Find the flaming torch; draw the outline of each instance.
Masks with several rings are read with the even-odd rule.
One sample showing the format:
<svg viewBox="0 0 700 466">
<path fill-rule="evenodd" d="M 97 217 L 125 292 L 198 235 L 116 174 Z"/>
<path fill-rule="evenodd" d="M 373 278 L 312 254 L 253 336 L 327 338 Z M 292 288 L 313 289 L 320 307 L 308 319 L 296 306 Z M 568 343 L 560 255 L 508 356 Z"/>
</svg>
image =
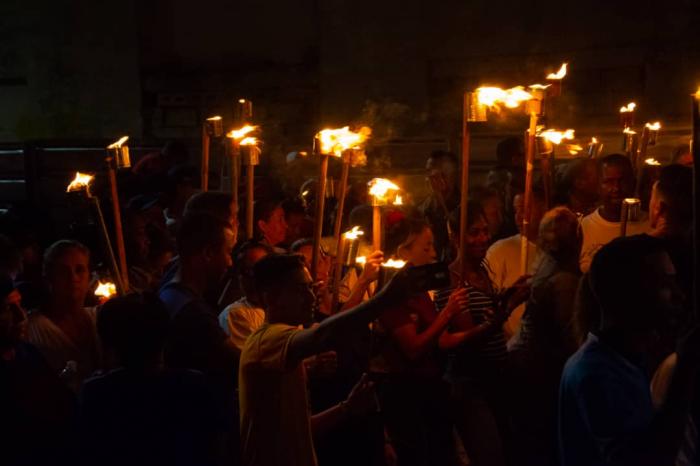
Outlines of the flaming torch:
<svg viewBox="0 0 700 466">
<path fill-rule="evenodd" d="M 231 156 L 230 161 L 231 164 L 230 169 L 231 195 L 232 194 L 234 203 L 238 206 L 239 167 L 240 161 L 240 144 L 248 135 L 250 133 L 258 129 L 258 126 L 255 126 L 247 124 L 238 129 L 233 130 L 226 134 L 230 141 L 229 151 Z"/>
<path fill-rule="evenodd" d="M 115 236 L 120 267 L 122 284 L 125 293 L 128 292 L 129 285 L 125 246 L 123 234 L 121 213 L 117 187 L 116 170 L 130 167 L 129 148 L 125 145 L 128 140 L 128 136 L 124 136 L 117 141 L 111 144 L 106 148 L 107 152 L 106 161 L 109 180 L 115 231 Z"/>
<path fill-rule="evenodd" d="M 381 264 L 381 268 L 377 285 L 377 291 L 381 290 L 388 281 L 401 269 L 406 266 L 406 262 L 402 260 L 390 259 L 385 262 Z"/>
<path fill-rule="evenodd" d="M 340 283 L 342 276 L 343 267 L 354 267 L 360 244 L 360 236 L 365 234 L 357 225 L 350 230 L 341 235 L 341 240 L 338 244 L 333 281 L 333 288 L 331 312 L 336 312 L 339 301 L 339 293 Z"/>
<path fill-rule="evenodd" d="M 247 186 L 246 207 L 246 235 L 248 239 L 252 239 L 254 232 L 254 178 L 255 166 L 259 165 L 261 152 L 258 143 L 260 142 L 254 137 L 246 137 L 240 141 L 240 149 L 242 162 L 246 167 Z"/>
<path fill-rule="evenodd" d="M 122 283 L 121 275 L 117 261 L 113 250 L 108 231 L 101 208 L 99 199 L 90 192 L 90 184 L 94 177 L 93 176 L 76 172 L 76 176 L 67 187 L 66 192 L 78 192 L 83 191 L 90 202 L 94 206 L 98 221 L 101 235 L 108 257 L 112 274 L 119 290 L 123 295 L 126 291 Z"/>
<path fill-rule="evenodd" d="M 460 213 L 460 235 L 459 262 L 462 269 L 462 277 L 464 277 L 464 267 L 466 266 L 464 246 L 466 239 L 467 221 L 468 185 L 468 176 L 470 152 L 470 143 L 469 122 L 483 122 L 487 120 L 487 110 L 500 111 L 502 106 L 513 109 L 527 102 L 526 110 L 530 118 L 530 125 L 528 135 L 525 189 L 525 212 L 529 212 L 531 200 L 532 177 L 533 163 L 535 149 L 537 121 L 543 110 L 543 102 L 547 86 L 533 85 L 528 92 L 521 85 L 507 90 L 496 87 L 480 87 L 473 93 L 465 93 L 463 106 L 462 163 Z M 523 264 L 527 265 L 527 239 L 523 234 L 523 253 L 522 260 Z M 523 221 L 526 228 L 528 219 L 526 214 Z"/>
<path fill-rule="evenodd" d="M 697 165 L 700 160 L 700 86 L 697 91 L 691 96 L 692 108 L 691 106 L 692 122 L 691 152 L 693 159 L 693 270 L 695 271 L 693 285 L 693 304 L 697 314 L 700 304 L 700 290 L 698 287 L 698 270 L 700 270 L 700 170 Z"/>
<path fill-rule="evenodd" d="M 588 145 L 588 156 L 591 158 L 595 158 L 599 157 L 602 152 L 604 146 L 596 137 L 592 137 Z"/>
<path fill-rule="evenodd" d="M 208 191 L 209 170 L 210 150 L 211 137 L 220 138 L 223 134 L 223 124 L 221 116 L 214 116 L 206 119 L 202 125 L 201 172 L 201 190 L 204 192 Z"/>
<path fill-rule="evenodd" d="M 94 295 L 100 297 L 100 304 L 102 304 L 111 298 L 116 294 L 116 287 L 114 283 L 110 282 L 106 282 L 98 281 L 98 285 L 94 291 Z"/>
<path fill-rule="evenodd" d="M 634 118 L 636 106 L 636 103 L 630 101 L 626 106 L 622 106 L 619 111 L 620 113 L 620 121 L 623 129 L 628 128 L 634 125 Z"/>
<path fill-rule="evenodd" d="M 343 172 L 341 178 L 340 195 L 334 231 L 337 245 L 340 240 L 340 231 L 348 179 L 350 166 L 360 162 L 364 157 L 364 153 L 359 152 L 362 143 L 364 143 L 371 133 L 371 128 L 363 127 L 357 132 L 353 132 L 347 126 L 342 128 L 321 130 L 316 135 L 314 141 L 314 152 L 318 154 L 320 158 L 319 173 L 317 187 L 316 212 L 312 258 L 312 275 L 315 279 L 320 253 L 320 244 L 323 230 L 325 207 L 325 200 L 327 189 L 327 175 L 329 159 L 331 156 L 341 158 L 343 162 Z"/>
<path fill-rule="evenodd" d="M 368 192 L 371 198 L 371 204 L 373 208 L 373 240 L 372 242 L 373 250 L 377 251 L 382 250 L 383 229 L 382 220 L 382 206 L 389 204 L 392 198 L 395 200 L 400 188 L 395 184 L 389 180 L 381 178 L 374 178 L 368 184 L 369 191 Z"/>
<path fill-rule="evenodd" d="M 567 71 L 568 63 L 563 63 L 560 68 L 556 73 L 551 73 L 546 76 L 547 81 L 550 86 L 546 94 L 551 97 L 557 97 L 561 95 L 562 89 L 562 84 L 563 78 L 567 75 Z"/>
<path fill-rule="evenodd" d="M 661 129 L 661 125 L 659 121 L 652 123 L 646 123 L 642 131 L 641 139 L 639 143 L 639 147 L 637 151 L 636 156 L 633 161 L 633 165 L 636 173 L 636 196 L 639 197 L 642 183 L 642 179 L 646 167 L 653 164 L 648 163 L 649 160 L 647 156 L 648 147 L 655 145 L 657 140 L 659 131 Z"/>
<path fill-rule="evenodd" d="M 573 140 L 575 131 L 571 128 L 564 131 L 560 131 L 552 129 L 538 131 L 537 135 L 540 139 L 545 142 L 545 146 L 547 150 L 543 151 L 541 159 L 540 158 L 544 186 L 545 202 L 547 210 L 550 208 L 553 188 L 552 165 L 552 160 L 554 157 L 554 147 L 561 144 L 564 140 Z"/>
<path fill-rule="evenodd" d="M 641 207 L 641 201 L 637 198 L 627 198 L 623 200 L 622 206 L 620 228 L 620 236 L 625 237 L 628 224 L 631 221 L 638 221 L 640 215 Z"/>
</svg>

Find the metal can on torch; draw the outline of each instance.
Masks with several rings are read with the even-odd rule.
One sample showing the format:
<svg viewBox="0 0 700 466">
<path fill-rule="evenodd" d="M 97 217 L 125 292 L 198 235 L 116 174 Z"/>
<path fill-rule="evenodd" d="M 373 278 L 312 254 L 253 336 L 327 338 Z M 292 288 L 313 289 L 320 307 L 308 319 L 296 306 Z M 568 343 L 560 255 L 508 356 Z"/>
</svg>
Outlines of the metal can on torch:
<svg viewBox="0 0 700 466">
<path fill-rule="evenodd" d="M 641 201 L 636 198 L 625 198 L 622 204 L 621 215 L 620 236 L 626 236 L 627 227 L 629 222 L 634 222 L 639 220 L 641 211 Z"/>
</svg>

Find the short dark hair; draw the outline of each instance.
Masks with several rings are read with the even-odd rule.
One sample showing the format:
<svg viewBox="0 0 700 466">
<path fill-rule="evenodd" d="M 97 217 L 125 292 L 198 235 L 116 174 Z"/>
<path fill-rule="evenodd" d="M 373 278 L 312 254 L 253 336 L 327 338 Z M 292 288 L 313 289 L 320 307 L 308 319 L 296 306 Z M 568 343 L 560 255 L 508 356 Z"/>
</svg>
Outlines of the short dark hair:
<svg viewBox="0 0 700 466">
<path fill-rule="evenodd" d="M 218 217 L 204 212 L 186 214 L 182 219 L 177 230 L 176 240 L 178 252 L 182 257 L 191 257 L 203 251 L 207 248 L 222 245 L 225 239 L 224 232 L 225 229 L 231 229 L 231 225 Z"/>
<path fill-rule="evenodd" d="M 265 257 L 256 263 L 253 269 L 253 275 L 257 289 L 261 292 L 266 292 L 279 287 L 293 271 L 299 270 L 305 267 L 302 256 L 294 254 L 273 254 Z"/>
<path fill-rule="evenodd" d="M 57 260 L 69 251 L 76 250 L 82 253 L 90 260 L 90 250 L 83 244 L 74 240 L 59 240 L 51 245 L 44 253 L 43 264 L 43 272 L 44 276 L 48 276 L 55 264 Z"/>
<path fill-rule="evenodd" d="M 480 202 L 470 199 L 467 205 L 467 225 L 468 227 L 474 224 L 478 220 L 485 217 L 485 213 Z M 460 220 L 461 212 L 459 206 L 450 213 L 448 220 L 448 230 L 454 234 L 458 234 L 460 229 Z"/>
<path fill-rule="evenodd" d="M 681 165 L 669 165 L 661 169 L 659 178 L 656 187 L 658 193 L 662 196 L 669 208 L 669 214 L 673 220 L 683 227 L 688 227 L 692 224 L 693 210 L 692 188 L 693 178 L 692 169 Z"/>
<path fill-rule="evenodd" d="M 512 163 L 512 159 L 513 155 L 524 155 L 524 144 L 523 137 L 511 136 L 505 138 L 498 143 L 496 149 L 496 155 L 498 164 L 502 166 L 510 166 Z"/>
<path fill-rule="evenodd" d="M 274 211 L 278 208 L 283 208 L 281 200 L 277 199 L 262 199 L 254 201 L 254 224 L 257 228 L 257 222 L 260 220 L 267 222 L 269 221 Z"/>
<path fill-rule="evenodd" d="M 599 171 L 603 171 L 602 170 L 604 166 L 616 166 L 626 170 L 633 176 L 633 169 L 632 164 L 630 160 L 627 156 L 617 153 L 613 153 L 615 154 L 610 154 L 600 159 L 599 160 Z"/>
<path fill-rule="evenodd" d="M 112 298 L 105 303 L 97 315 L 97 330 L 103 345 L 115 351 L 124 366 L 141 365 L 148 357 L 156 355 L 163 349 L 168 332 L 169 316 L 164 305 L 154 293 L 135 293 L 125 296 Z"/>
<path fill-rule="evenodd" d="M 447 161 L 453 164 L 455 167 L 458 166 L 458 159 L 456 155 L 452 152 L 443 150 L 436 150 L 430 153 L 428 158 L 437 161 Z"/>
<path fill-rule="evenodd" d="M 251 275 L 252 273 L 253 264 L 249 264 L 248 256 L 251 251 L 258 249 L 263 250 L 268 254 L 274 254 L 274 249 L 267 244 L 253 240 L 249 240 L 240 245 L 237 251 L 235 263 L 237 272 L 242 275 Z"/>
<path fill-rule="evenodd" d="M 643 280 L 645 271 L 649 268 L 646 258 L 651 255 L 665 251 L 662 240 L 646 235 L 636 235 L 634 236 L 617 238 L 600 249 L 593 258 L 589 271 L 589 283 L 592 294 L 600 307 L 603 318 L 608 317 L 629 321 L 635 318 L 634 313 L 638 312 L 645 307 L 645 297 L 639 288 Z"/>
<path fill-rule="evenodd" d="M 231 194 L 218 191 L 207 191 L 194 194 L 186 203 L 184 209 L 183 215 L 195 213 L 207 213 L 223 220 L 228 223 L 231 215 L 231 205 L 233 201 Z"/>
<path fill-rule="evenodd" d="M 289 249 L 290 252 L 294 253 L 298 253 L 301 248 L 304 247 L 309 246 L 313 246 L 313 239 L 311 238 L 301 238 L 292 243 L 292 244 Z"/>
</svg>

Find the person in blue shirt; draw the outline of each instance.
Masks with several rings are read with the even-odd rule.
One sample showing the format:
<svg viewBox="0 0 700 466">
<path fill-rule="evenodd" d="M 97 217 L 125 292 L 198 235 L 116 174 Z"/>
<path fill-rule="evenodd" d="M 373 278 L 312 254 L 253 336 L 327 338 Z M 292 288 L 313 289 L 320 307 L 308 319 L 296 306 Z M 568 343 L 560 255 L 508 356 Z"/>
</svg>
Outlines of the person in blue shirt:
<svg viewBox="0 0 700 466">
<path fill-rule="evenodd" d="M 682 295 L 675 279 L 675 269 L 660 240 L 644 235 L 615 239 L 602 248 L 593 260 L 588 278 L 591 291 L 600 314 L 600 325 L 567 362 L 561 380 L 559 406 L 559 441 L 562 466 L 643 465 L 657 465 L 674 464 L 688 412 L 688 406 L 700 354 L 700 332 L 694 330 L 678 346 L 678 367 L 671 382 L 666 404 L 654 412 L 651 398 L 647 371 L 644 366 L 648 350 L 659 334 L 665 332 L 682 309 Z"/>
</svg>

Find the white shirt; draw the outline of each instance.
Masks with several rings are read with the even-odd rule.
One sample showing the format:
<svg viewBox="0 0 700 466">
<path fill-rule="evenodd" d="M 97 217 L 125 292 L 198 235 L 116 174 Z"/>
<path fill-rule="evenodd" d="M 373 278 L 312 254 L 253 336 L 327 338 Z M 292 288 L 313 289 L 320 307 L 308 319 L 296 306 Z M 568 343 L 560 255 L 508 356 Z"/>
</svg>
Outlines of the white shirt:
<svg viewBox="0 0 700 466">
<path fill-rule="evenodd" d="M 265 320 L 265 314 L 263 309 L 255 306 L 248 301 L 247 298 L 243 297 L 225 308 L 219 315 L 219 324 L 231 341 L 238 349 L 242 351 L 249 336 L 264 324 Z"/>
<path fill-rule="evenodd" d="M 580 267 L 582 272 L 588 272 L 591 262 L 598 250 L 614 239 L 620 236 L 620 222 L 611 222 L 604 219 L 597 208 L 594 212 L 585 217 L 581 221 L 581 225 L 583 236 L 583 242 L 580 259 Z M 637 222 L 629 222 L 627 226 L 626 235 L 630 236 L 650 232 L 649 220 L 645 218 Z"/>
<path fill-rule="evenodd" d="M 521 235 L 517 234 L 497 241 L 490 246 L 486 254 L 490 277 L 496 291 L 501 292 L 513 285 L 522 274 L 521 267 Z M 526 306 L 522 304 L 515 309 L 504 325 L 504 330 L 507 336 L 512 336 L 519 330 L 521 318 Z M 542 256 L 536 244 L 528 240 L 528 263 L 527 274 L 534 274 L 541 262 Z"/>
</svg>

